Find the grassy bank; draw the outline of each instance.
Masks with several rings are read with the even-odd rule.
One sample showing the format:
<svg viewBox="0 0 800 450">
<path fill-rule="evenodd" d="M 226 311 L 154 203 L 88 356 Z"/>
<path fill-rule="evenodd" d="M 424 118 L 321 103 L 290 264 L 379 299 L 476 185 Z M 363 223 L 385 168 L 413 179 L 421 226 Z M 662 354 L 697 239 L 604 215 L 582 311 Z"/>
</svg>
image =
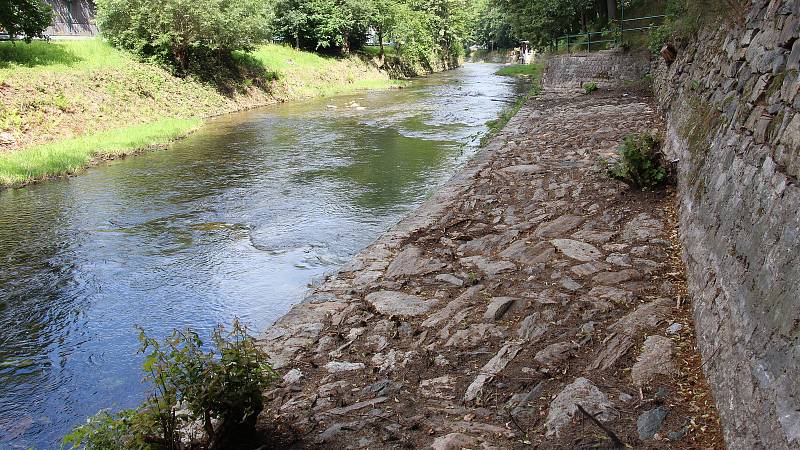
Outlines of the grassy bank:
<svg viewBox="0 0 800 450">
<path fill-rule="evenodd" d="M 521 76 L 532 77 L 538 81 L 541 77 L 543 66 L 539 64 L 517 64 L 506 66 L 496 72 L 497 75 L 504 76 Z"/>
<path fill-rule="evenodd" d="M 527 65 L 520 65 L 508 66 L 496 72 L 497 75 L 506 76 L 522 76 L 529 77 L 531 82 L 531 88 L 528 93 L 516 100 L 516 102 L 508 107 L 503 109 L 497 118 L 487 123 L 489 130 L 481 139 L 481 146 L 485 145 L 495 137 L 521 109 L 529 99 L 539 94 L 541 87 L 541 80 L 544 68 L 544 64 L 529 64 Z"/>
<path fill-rule="evenodd" d="M 329 58 L 276 45 L 265 45 L 251 53 L 236 54 L 237 71 L 203 79 L 196 77 L 179 78 L 160 67 L 142 62 L 96 39 L 94 40 L 22 43 L 0 42 L 0 185 L 14 185 L 54 175 L 72 173 L 94 161 L 133 151 L 138 147 L 169 141 L 197 126 L 202 118 L 278 102 L 345 93 L 365 89 L 389 88 L 398 84 L 370 63 L 355 57 L 341 59 Z M 121 147 L 119 137 L 128 135 L 133 130 L 131 140 Z"/>
<path fill-rule="evenodd" d="M 49 177 L 71 174 L 89 165 L 96 159 L 119 157 L 168 142 L 183 136 L 201 125 L 202 119 L 168 119 L 157 122 L 132 126 L 114 130 L 95 133 L 80 137 L 66 139 L 51 143 L 36 145 L 0 156 L 0 185 L 18 186 Z"/>
</svg>

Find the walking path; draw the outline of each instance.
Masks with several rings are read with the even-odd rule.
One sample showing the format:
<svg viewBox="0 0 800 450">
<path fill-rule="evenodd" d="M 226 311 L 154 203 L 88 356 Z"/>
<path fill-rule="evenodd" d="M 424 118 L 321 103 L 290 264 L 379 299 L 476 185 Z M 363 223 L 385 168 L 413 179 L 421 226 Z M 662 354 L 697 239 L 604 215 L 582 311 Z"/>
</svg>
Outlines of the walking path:
<svg viewBox="0 0 800 450">
<path fill-rule="evenodd" d="M 512 448 L 530 445 L 541 448 L 579 448 L 612 445 L 612 435 L 633 447 L 707 448 L 722 445 L 715 410 L 699 368 L 674 221 L 674 197 L 670 192 L 638 193 L 606 176 L 600 159 L 616 156 L 616 148 L 626 134 L 660 129 L 660 119 L 647 98 L 615 91 L 587 95 L 550 89 L 528 103 L 507 127 L 473 162 L 421 208 L 367 249 L 339 274 L 328 280 L 266 333 L 265 345 L 285 378 L 267 395 L 268 403 L 260 423 L 294 428 L 300 445 L 333 448 Z M 589 420 L 578 408 L 578 404 L 597 420 Z"/>
</svg>

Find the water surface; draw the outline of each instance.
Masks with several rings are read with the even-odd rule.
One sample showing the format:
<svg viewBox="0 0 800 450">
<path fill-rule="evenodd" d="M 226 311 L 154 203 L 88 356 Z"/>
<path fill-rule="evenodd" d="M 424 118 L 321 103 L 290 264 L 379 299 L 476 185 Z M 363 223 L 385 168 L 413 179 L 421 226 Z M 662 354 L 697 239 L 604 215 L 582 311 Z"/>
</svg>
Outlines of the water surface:
<svg viewBox="0 0 800 450">
<path fill-rule="evenodd" d="M 479 135 L 504 106 L 527 88 L 521 81 L 494 76 L 497 65 L 477 64 L 412 82 L 411 88 L 280 105 L 217 119 L 192 136 L 163 150 L 93 168 L 78 177 L 0 192 L 0 448 L 56 448 L 63 434 L 100 408 L 132 408 L 143 399 L 135 325 L 141 325 L 152 336 L 164 336 L 173 328 L 191 326 L 203 334 L 237 316 L 257 330 L 265 328 L 301 299 L 309 284 L 341 265 L 426 198 L 474 154 Z"/>
</svg>

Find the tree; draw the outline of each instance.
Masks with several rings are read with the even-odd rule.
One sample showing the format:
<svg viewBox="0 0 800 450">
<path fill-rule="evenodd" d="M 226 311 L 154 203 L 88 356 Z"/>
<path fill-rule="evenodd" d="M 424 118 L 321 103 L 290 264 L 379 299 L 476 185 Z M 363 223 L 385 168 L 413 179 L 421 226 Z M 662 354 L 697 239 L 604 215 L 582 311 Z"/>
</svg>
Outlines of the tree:
<svg viewBox="0 0 800 450">
<path fill-rule="evenodd" d="M 146 58 L 153 58 L 177 68 L 180 73 L 187 73 L 194 62 L 200 67 L 204 66 L 203 61 L 228 59 L 234 50 L 250 50 L 269 37 L 272 11 L 271 7 L 260 0 L 207 0 L 203 2 L 192 0 L 97 0 L 97 22 L 104 35 L 112 45 L 132 51 Z"/>
<path fill-rule="evenodd" d="M 567 34 L 590 31 L 592 27 L 602 27 L 608 19 L 614 20 L 617 16 L 615 0 L 495 0 L 495 4 L 506 12 L 512 27 L 513 33 L 522 38 L 529 40 L 535 45 L 542 47 L 549 45 L 554 38 Z"/>
<path fill-rule="evenodd" d="M 348 53 L 351 48 L 358 48 L 364 44 L 372 10 L 369 0 L 278 0 L 275 7 L 277 12 L 275 20 L 275 33 L 288 41 L 293 41 L 296 47 L 316 51 L 320 50 L 337 51 Z"/>
<path fill-rule="evenodd" d="M 373 0 L 368 4 L 369 10 L 369 26 L 374 30 L 379 43 L 380 50 L 379 55 L 380 61 L 383 62 L 385 55 L 384 41 L 387 36 L 391 35 L 395 28 L 399 19 L 398 12 L 399 3 L 395 0 Z"/>
<path fill-rule="evenodd" d="M 21 35 L 25 41 L 29 42 L 35 37 L 44 38 L 43 32 L 52 22 L 52 8 L 46 3 L 41 0 L 2 0 L 0 3 L 0 27 L 6 31 L 12 40 Z"/>
</svg>

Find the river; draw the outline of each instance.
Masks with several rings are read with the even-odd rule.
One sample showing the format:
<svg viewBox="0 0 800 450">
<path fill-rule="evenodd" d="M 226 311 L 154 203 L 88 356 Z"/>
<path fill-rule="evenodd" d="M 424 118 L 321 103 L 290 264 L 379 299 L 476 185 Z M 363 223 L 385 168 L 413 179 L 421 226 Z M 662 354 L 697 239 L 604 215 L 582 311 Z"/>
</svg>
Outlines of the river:
<svg viewBox="0 0 800 450">
<path fill-rule="evenodd" d="M 63 434 L 101 408 L 119 409 L 136 406 L 144 397 L 135 325 L 140 325 L 152 336 L 164 336 L 172 329 L 190 326 L 205 336 L 217 325 L 238 316 L 255 330 L 263 330 L 302 298 L 308 286 L 341 265 L 420 203 L 474 154 L 486 122 L 528 88 L 523 81 L 493 75 L 499 65 L 469 64 L 463 68 L 413 81 L 411 87 L 279 105 L 215 119 L 191 136 L 163 150 L 98 166 L 74 178 L 47 182 L 21 189 L 0 191 L 0 448 L 57 448 Z"/>
</svg>

